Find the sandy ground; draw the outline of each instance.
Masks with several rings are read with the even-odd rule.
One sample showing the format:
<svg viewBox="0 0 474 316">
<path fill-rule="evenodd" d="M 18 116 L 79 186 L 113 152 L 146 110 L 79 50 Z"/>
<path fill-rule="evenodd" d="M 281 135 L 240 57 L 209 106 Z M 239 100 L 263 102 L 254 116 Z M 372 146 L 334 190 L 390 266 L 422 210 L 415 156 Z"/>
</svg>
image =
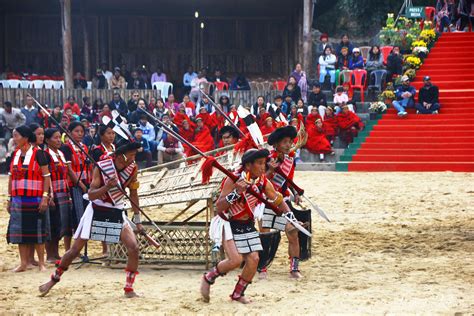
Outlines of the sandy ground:
<svg viewBox="0 0 474 316">
<path fill-rule="evenodd" d="M 46 299 L 37 297 L 37 285 L 48 279 L 52 269 L 44 273 L 32 270 L 17 275 L 9 271 L 18 263 L 16 247 L 6 244 L 5 239 L 0 242 L 0 313 L 14 313 L 43 314 L 49 313 L 130 314 L 134 313 L 173 314 L 311 314 L 437 314 L 474 313 L 474 174 L 450 173 L 378 173 L 374 174 L 305 172 L 296 174 L 296 180 L 326 212 L 334 222 L 325 224 L 317 215 L 313 216 L 314 233 L 313 246 L 313 258 L 301 264 L 305 279 L 298 281 L 288 280 L 287 273 L 286 245 L 280 246 L 278 257 L 270 270 L 270 279 L 262 281 L 256 281 L 248 288 L 247 295 L 253 297 L 254 303 L 246 306 L 230 301 L 228 297 L 235 283 L 237 272 L 220 279 L 212 289 L 211 304 L 204 304 L 199 299 L 198 290 L 203 270 L 157 269 L 141 266 L 135 289 L 144 297 L 131 300 L 121 298 L 124 276 L 123 270 L 90 265 L 79 270 L 70 269 Z M 3 208 L 0 217 L 0 232 L 5 233 L 9 216 Z M 160 220 L 166 210 L 161 210 L 152 217 Z M 0 193 L 6 192 L 3 178 Z"/>
</svg>

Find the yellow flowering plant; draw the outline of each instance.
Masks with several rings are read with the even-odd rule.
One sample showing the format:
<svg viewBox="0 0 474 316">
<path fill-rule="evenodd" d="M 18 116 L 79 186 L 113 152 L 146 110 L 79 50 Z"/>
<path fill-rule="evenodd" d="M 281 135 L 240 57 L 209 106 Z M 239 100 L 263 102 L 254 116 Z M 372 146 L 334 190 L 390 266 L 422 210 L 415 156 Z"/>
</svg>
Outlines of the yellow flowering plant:
<svg viewBox="0 0 474 316">
<path fill-rule="evenodd" d="M 394 91 L 390 90 L 385 90 L 379 95 L 379 99 L 381 100 L 385 100 L 390 99 L 388 100 L 393 100 L 395 99 L 395 95 Z"/>
<path fill-rule="evenodd" d="M 407 57 L 405 61 L 407 65 L 411 66 L 413 68 L 417 69 L 421 66 L 421 62 L 422 63 L 420 58 L 412 55 L 411 55 Z"/>
<path fill-rule="evenodd" d="M 411 45 L 413 47 L 411 48 L 418 47 L 427 47 L 427 43 L 425 41 L 421 40 L 416 40 L 418 41 L 413 41 Z"/>
<path fill-rule="evenodd" d="M 416 73 L 415 69 L 409 69 L 405 71 L 404 75 L 409 77 L 410 80 L 413 80 L 415 78 L 416 74 Z"/>
<path fill-rule="evenodd" d="M 436 33 L 434 29 L 424 29 L 420 34 L 420 39 L 426 42 L 430 42 L 436 39 Z"/>
</svg>

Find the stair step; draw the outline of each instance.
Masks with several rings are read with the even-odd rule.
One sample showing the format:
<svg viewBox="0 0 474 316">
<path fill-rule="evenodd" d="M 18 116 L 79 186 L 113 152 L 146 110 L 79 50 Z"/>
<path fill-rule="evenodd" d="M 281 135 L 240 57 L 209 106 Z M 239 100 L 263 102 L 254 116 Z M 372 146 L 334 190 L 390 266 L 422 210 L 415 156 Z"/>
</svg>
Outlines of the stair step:
<svg viewBox="0 0 474 316">
<path fill-rule="evenodd" d="M 432 148 L 416 148 L 394 149 L 360 148 L 357 151 L 357 155 L 418 155 L 443 155 L 447 153 L 447 150 L 444 148 L 440 149 Z M 474 149 L 466 148 L 461 148 L 459 149 L 449 149 L 449 155 L 469 155 L 474 158 Z"/>
<path fill-rule="evenodd" d="M 458 143 L 458 142 L 454 143 L 450 142 L 433 142 L 403 143 L 390 143 L 370 142 L 366 142 L 362 144 L 360 148 L 367 149 L 414 149 L 418 148 L 423 149 L 436 149 L 451 150 L 451 148 L 461 149 L 462 148 L 469 148 L 474 146 L 474 142 L 468 142 L 470 143 L 462 142 Z M 352 146 L 353 144 L 349 145 Z"/>
<path fill-rule="evenodd" d="M 440 142 L 447 143 L 453 142 L 454 143 L 470 143 L 474 144 L 474 137 L 464 136 L 451 136 L 447 137 L 441 136 L 402 136 L 396 133 L 392 137 L 378 136 L 371 136 L 366 139 L 364 144 L 380 143 L 387 144 L 393 144 L 391 143 L 400 144 L 408 144 L 424 142 L 428 143 L 428 144 L 433 142 L 440 143 Z"/>
<path fill-rule="evenodd" d="M 355 155 L 352 159 L 353 162 L 360 161 L 370 161 L 375 162 L 379 161 L 388 162 L 447 162 L 472 162 L 474 159 L 474 155 L 453 155 L 445 153 L 444 155 L 406 155 L 402 154 L 396 155 L 363 155 L 359 154 Z"/>
<path fill-rule="evenodd" d="M 341 166 L 345 164 L 348 171 L 378 172 L 437 172 L 442 171 L 465 172 L 474 172 L 474 162 L 398 162 L 338 162 L 335 169 L 339 170 L 345 166 Z"/>
<path fill-rule="evenodd" d="M 377 137 L 396 137 L 396 138 L 405 136 L 414 137 L 474 137 L 474 127 L 468 131 L 460 129 L 458 130 L 451 130 L 451 128 L 447 129 L 445 126 L 444 129 L 439 128 L 438 131 L 428 131 L 420 128 L 410 131 L 403 128 L 399 128 L 398 130 L 385 130 L 375 129 L 370 132 L 370 138 Z"/>
</svg>

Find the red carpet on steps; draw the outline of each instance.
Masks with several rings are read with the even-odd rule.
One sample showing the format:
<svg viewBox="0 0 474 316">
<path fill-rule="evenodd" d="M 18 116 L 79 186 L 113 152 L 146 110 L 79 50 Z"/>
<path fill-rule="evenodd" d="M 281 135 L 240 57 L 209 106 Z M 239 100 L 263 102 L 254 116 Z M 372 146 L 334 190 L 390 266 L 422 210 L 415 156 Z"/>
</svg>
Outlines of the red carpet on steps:
<svg viewBox="0 0 474 316">
<path fill-rule="evenodd" d="M 427 75 L 431 76 L 433 84 L 437 85 L 440 90 L 441 112 L 437 115 L 419 115 L 413 110 L 408 111 L 409 115 L 405 118 L 399 118 L 395 109 L 391 108 L 382 117 L 353 157 L 348 166 L 348 171 L 441 171 L 474 172 L 474 60 L 473 56 L 474 48 L 474 33 L 444 33 L 433 47 L 412 84 L 419 91 L 423 84 L 422 78 Z"/>
</svg>

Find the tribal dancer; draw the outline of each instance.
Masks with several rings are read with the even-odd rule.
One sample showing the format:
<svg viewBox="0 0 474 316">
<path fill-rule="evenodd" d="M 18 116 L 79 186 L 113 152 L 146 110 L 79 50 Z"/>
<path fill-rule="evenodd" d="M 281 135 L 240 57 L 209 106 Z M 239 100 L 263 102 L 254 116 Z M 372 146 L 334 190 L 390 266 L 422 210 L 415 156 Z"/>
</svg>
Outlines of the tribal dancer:
<svg viewBox="0 0 474 316">
<path fill-rule="evenodd" d="M 61 134 L 59 130 L 54 128 L 50 128 L 45 131 L 46 148 L 45 152 L 49 161 L 49 167 L 51 174 L 51 200 L 49 209 L 50 217 L 51 239 L 46 245 L 48 257 L 48 261 L 53 262 L 60 259 L 59 252 L 59 240 L 64 237 L 65 251 L 70 250 L 73 229 L 72 218 L 72 204 L 70 196 L 68 181 L 68 167 L 63 153 L 59 150 L 61 146 Z"/>
<path fill-rule="evenodd" d="M 287 178 L 292 180 L 294 175 L 295 165 L 294 152 L 291 151 L 293 141 L 297 135 L 296 129 L 292 126 L 287 126 L 276 129 L 268 138 L 268 144 L 273 146 L 274 150 L 269 154 L 268 170 L 266 174 L 267 178 L 271 181 L 276 190 L 283 195 L 286 203 L 290 203 L 290 193 L 286 179 Z M 260 232 L 269 232 L 271 228 L 281 231 L 285 231 L 288 239 L 288 250 L 290 261 L 290 278 L 302 278 L 299 268 L 299 263 L 300 249 L 298 237 L 298 230 L 293 227 L 284 217 L 279 216 L 269 209 L 265 209 L 263 214 Z M 267 277 L 267 267 L 262 265 L 259 269 L 259 278 L 263 279 Z M 298 205 L 300 197 L 296 192 L 293 192 L 294 198 L 294 202 Z M 277 168 L 282 171 L 285 177 L 275 172 Z"/>
<path fill-rule="evenodd" d="M 39 287 L 42 296 L 46 295 L 55 284 L 59 282 L 62 274 L 66 271 L 73 260 L 78 256 L 88 239 L 93 238 L 116 243 L 120 239 L 128 251 L 128 260 L 126 270 L 126 283 L 124 288 L 125 296 L 129 298 L 138 296 L 133 289 L 133 283 L 138 272 L 139 252 L 139 247 L 131 226 L 134 225 L 129 220 L 124 211 L 124 195 L 118 186 L 124 189 L 129 187 L 132 204 L 138 206 L 138 197 L 137 190 L 139 186 L 137 179 L 137 167 L 135 163 L 136 154 L 141 145 L 137 143 L 128 142 L 118 148 L 112 156 L 106 157 L 97 163 L 108 177 L 101 173 L 98 167 L 94 169 L 91 184 L 88 193 L 90 201 L 74 235 L 75 240 L 70 250 L 64 254 L 50 280 Z M 133 206 L 133 221 L 138 231 L 143 232 L 140 216 L 139 209 Z M 99 226 L 101 222 L 107 222 L 108 227 L 112 224 L 119 225 L 118 229 L 101 233 L 104 229 Z"/>
<path fill-rule="evenodd" d="M 249 149 L 243 156 L 240 169 L 235 173 L 240 179 L 234 183 L 229 177 L 224 181 L 220 196 L 217 201 L 216 205 L 218 213 L 211 221 L 210 236 L 218 246 L 223 245 L 227 258 L 219 263 L 208 272 L 204 274 L 201 284 L 201 294 L 205 303 L 210 301 L 210 288 L 218 276 L 223 276 L 228 272 L 238 268 L 245 262 L 242 272 L 232 294 L 230 295 L 231 299 L 245 304 L 252 302 L 244 294 L 247 287 L 251 282 L 256 272 L 259 259 L 258 251 L 262 250 L 259 235 L 255 228 L 254 219 L 263 205 L 252 195 L 245 191 L 251 186 L 257 193 L 264 193 L 268 201 L 285 213 L 289 211 L 288 206 L 284 203 L 282 194 L 275 191 L 271 182 L 267 181 L 265 174 L 266 160 L 269 154 L 268 150 Z"/>
</svg>

